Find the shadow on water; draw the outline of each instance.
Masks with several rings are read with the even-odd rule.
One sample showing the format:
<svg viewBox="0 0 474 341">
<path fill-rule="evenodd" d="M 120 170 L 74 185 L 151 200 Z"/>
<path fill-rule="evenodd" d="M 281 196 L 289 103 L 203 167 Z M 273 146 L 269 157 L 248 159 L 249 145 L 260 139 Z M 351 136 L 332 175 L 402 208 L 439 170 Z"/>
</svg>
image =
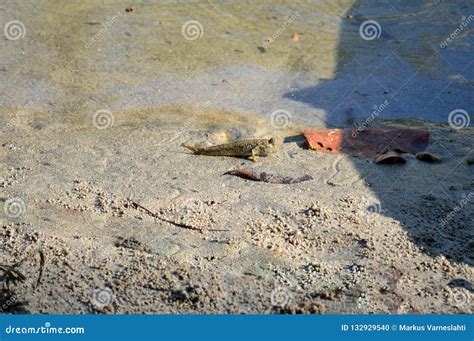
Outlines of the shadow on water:
<svg viewBox="0 0 474 341">
<path fill-rule="evenodd" d="M 467 153 L 457 151 L 456 143 L 462 144 L 462 138 L 469 138 L 469 128 L 450 130 L 448 126 L 442 128 L 422 121 L 447 123 L 449 113 L 456 109 L 472 110 L 474 106 L 474 38 L 472 34 L 474 19 L 469 1 L 444 2 L 422 1 L 410 1 L 396 2 L 359 0 L 354 2 L 341 23 L 337 70 L 333 79 L 323 81 L 315 86 L 286 93 L 284 97 L 327 111 L 326 126 L 350 126 L 352 122 L 364 123 L 371 116 L 379 119 L 404 118 L 413 125 L 429 126 L 431 134 L 430 149 L 443 155 L 443 162 L 439 165 L 423 163 L 410 157 L 407 164 L 399 166 L 383 166 L 352 159 L 363 181 L 369 184 L 377 200 L 372 206 L 376 211 L 401 223 L 414 243 L 432 257 L 443 256 L 456 262 L 474 265 L 474 239 L 472 218 L 473 190 L 471 172 L 463 159 L 473 149 L 467 145 Z M 446 178 L 454 175 L 462 189 L 453 191 Z M 454 39 L 450 42 L 445 39 L 454 34 Z M 463 22 L 468 25 L 458 32 Z M 382 110 L 373 110 L 382 106 Z"/>
</svg>

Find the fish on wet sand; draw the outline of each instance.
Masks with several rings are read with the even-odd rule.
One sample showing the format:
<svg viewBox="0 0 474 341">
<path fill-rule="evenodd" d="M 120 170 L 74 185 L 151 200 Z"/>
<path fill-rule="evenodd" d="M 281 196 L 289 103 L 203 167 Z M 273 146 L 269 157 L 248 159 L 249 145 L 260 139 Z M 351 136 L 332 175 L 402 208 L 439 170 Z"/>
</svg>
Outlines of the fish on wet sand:
<svg viewBox="0 0 474 341">
<path fill-rule="evenodd" d="M 199 147 L 193 144 L 187 143 L 183 143 L 182 145 L 190 150 L 195 154 L 213 156 L 223 156 L 246 157 L 256 162 L 260 156 L 266 156 L 271 153 L 275 152 L 277 148 L 275 139 L 273 137 L 266 139 L 257 139 L 239 140 L 229 143 L 206 147 Z"/>
</svg>

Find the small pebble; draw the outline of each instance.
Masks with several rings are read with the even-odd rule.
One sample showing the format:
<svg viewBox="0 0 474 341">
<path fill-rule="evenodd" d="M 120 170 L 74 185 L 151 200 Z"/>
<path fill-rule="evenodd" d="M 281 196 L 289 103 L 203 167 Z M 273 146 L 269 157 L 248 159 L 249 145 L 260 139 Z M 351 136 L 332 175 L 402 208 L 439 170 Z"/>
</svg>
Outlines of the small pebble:
<svg viewBox="0 0 474 341">
<path fill-rule="evenodd" d="M 406 160 L 398 153 L 394 151 L 387 151 L 387 152 L 376 157 L 375 162 L 377 164 L 391 164 L 389 165 L 398 164 L 405 164 Z"/>
<path fill-rule="evenodd" d="M 416 154 L 416 158 L 421 161 L 431 163 L 437 163 L 441 161 L 441 158 L 433 154 L 425 152 L 421 152 Z"/>
<path fill-rule="evenodd" d="M 301 35 L 296 33 L 292 35 L 292 40 L 296 42 L 299 41 L 300 41 L 301 36 L 299 36 Z"/>
</svg>

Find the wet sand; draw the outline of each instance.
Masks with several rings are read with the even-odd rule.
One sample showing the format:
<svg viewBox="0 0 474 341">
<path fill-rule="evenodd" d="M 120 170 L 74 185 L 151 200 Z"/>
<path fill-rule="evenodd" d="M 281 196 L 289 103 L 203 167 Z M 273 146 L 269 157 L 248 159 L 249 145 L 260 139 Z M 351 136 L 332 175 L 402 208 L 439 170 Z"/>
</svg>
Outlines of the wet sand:
<svg viewBox="0 0 474 341">
<path fill-rule="evenodd" d="M 185 141 L 219 141 L 236 130 L 168 127 L 166 131 L 175 133 L 170 140 L 158 141 L 163 129 L 150 125 L 124 125 L 102 130 L 51 125 L 39 130 L 25 124 L 2 136 L 3 163 L 2 176 L 3 198 L 21 198 L 26 208 L 18 218 L 5 219 L 1 230 L 2 262 L 10 265 L 27 258 L 18 268 L 28 279 L 19 286 L 28 310 L 37 313 L 62 313 L 109 312 L 121 313 L 166 312 L 254 313 L 285 312 L 379 312 L 426 313 L 471 312 L 468 289 L 449 286 L 457 280 L 471 281 L 472 277 L 472 241 L 469 234 L 470 205 L 456 213 L 446 229 L 437 234 L 425 234 L 458 205 L 457 201 L 429 194 L 427 190 L 435 182 L 445 185 L 459 198 L 473 191 L 472 170 L 460 163 L 472 143 L 472 131 L 455 133 L 444 127 L 431 127 L 435 140 L 429 150 L 444 156 L 441 164 L 423 163 L 410 156 L 405 166 L 382 166 L 348 156 L 324 154 L 301 148 L 299 141 L 284 143 L 280 152 L 254 163 L 244 159 L 193 155 L 179 145 Z M 260 183 L 221 174 L 238 166 L 293 176 L 311 175 L 315 180 L 289 185 Z M 380 185 L 391 194 L 398 208 L 405 212 L 405 221 L 397 221 L 386 215 L 385 206 L 370 190 Z M 435 244 L 441 254 L 433 258 L 415 243 L 414 236 Z M 161 221 L 132 203 L 138 204 L 166 219 L 191 228 L 186 228 Z M 40 251 L 46 260 L 40 284 L 36 289 L 40 265 Z M 372 176 L 368 179 L 361 178 L 356 166 L 364 165 Z M 443 145 L 446 139 L 450 140 L 451 154 L 447 155 Z M 105 304 L 97 303 L 96 289 L 103 295 Z"/>
</svg>

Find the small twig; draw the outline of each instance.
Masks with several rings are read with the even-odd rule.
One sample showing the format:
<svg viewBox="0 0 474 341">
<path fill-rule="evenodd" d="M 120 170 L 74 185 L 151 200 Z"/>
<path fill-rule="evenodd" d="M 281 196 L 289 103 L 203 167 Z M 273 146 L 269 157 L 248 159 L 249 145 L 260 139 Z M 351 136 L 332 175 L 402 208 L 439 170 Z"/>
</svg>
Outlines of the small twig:
<svg viewBox="0 0 474 341">
<path fill-rule="evenodd" d="M 6 276 L 10 277 L 11 278 L 15 281 L 22 281 L 22 282 L 26 280 L 26 276 L 25 276 L 19 271 L 14 269 L 17 267 L 21 265 L 24 261 L 32 256 L 31 254 L 22 259 L 18 262 L 11 266 L 7 265 L 4 265 L 0 264 L 0 271 L 4 271 Z M 40 260 L 39 273 L 35 288 L 37 288 L 39 285 L 41 281 L 44 271 L 45 260 L 45 256 L 43 251 L 39 251 L 40 256 Z"/>
<path fill-rule="evenodd" d="M 151 216 L 155 218 L 173 225 L 179 227 L 186 229 L 197 231 L 198 231 L 203 234 L 203 230 L 195 227 L 191 225 L 180 223 L 164 218 L 160 216 L 156 213 L 141 205 L 134 201 L 130 200 L 130 202 L 135 208 L 139 208 L 143 210 Z M 227 231 L 229 230 L 215 229 L 211 229 L 207 231 L 213 231 L 222 232 Z"/>
<path fill-rule="evenodd" d="M 43 251 L 39 251 L 40 257 L 40 262 L 39 273 L 36 285 L 36 289 L 40 284 L 43 274 L 45 262 L 45 256 Z"/>
<path fill-rule="evenodd" d="M 7 265 L 4 265 L 0 264 L 0 270 L 5 272 L 5 275 L 11 278 L 16 281 L 24 281 L 27 279 L 26 278 L 22 273 L 17 270 L 16 270 L 13 268 L 17 266 L 15 265 L 11 266 Z"/>
</svg>

